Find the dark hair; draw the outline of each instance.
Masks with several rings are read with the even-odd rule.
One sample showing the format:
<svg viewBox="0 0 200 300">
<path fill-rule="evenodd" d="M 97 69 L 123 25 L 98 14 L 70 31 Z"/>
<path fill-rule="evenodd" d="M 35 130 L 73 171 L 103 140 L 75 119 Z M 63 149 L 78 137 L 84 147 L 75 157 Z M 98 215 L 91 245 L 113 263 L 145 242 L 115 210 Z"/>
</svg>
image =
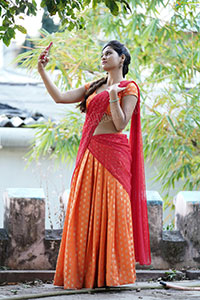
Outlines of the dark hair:
<svg viewBox="0 0 200 300">
<path fill-rule="evenodd" d="M 127 74 L 129 70 L 128 66 L 129 66 L 131 59 L 131 57 L 129 52 L 127 49 L 123 44 L 116 40 L 113 40 L 109 42 L 103 47 L 102 51 L 107 47 L 109 46 L 115 50 L 118 54 L 120 57 L 123 53 L 125 55 L 125 59 L 123 65 L 122 74 L 124 78 L 126 74 Z M 99 79 L 99 80 L 92 82 L 89 88 L 86 92 L 84 100 L 79 104 L 75 107 L 79 107 L 81 111 L 82 112 L 86 112 L 86 101 L 89 96 L 96 90 L 101 86 L 107 82 L 108 76 Z"/>
<path fill-rule="evenodd" d="M 125 59 L 123 65 L 122 74 L 124 78 L 127 73 L 128 73 L 129 69 L 128 67 L 130 63 L 131 59 L 130 53 L 124 45 L 118 41 L 114 40 L 113 40 L 109 42 L 103 47 L 102 51 L 107 47 L 109 46 L 115 50 L 118 54 L 120 57 L 123 53 L 125 55 Z"/>
</svg>

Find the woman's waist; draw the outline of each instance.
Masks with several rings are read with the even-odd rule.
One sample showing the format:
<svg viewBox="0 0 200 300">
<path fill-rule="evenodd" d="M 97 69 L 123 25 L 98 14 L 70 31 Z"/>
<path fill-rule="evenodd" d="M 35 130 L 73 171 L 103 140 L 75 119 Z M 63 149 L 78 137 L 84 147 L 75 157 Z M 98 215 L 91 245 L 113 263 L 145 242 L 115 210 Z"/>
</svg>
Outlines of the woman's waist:
<svg viewBox="0 0 200 300">
<path fill-rule="evenodd" d="M 127 173 L 128 171 L 130 174 L 130 168 L 132 159 L 131 154 L 131 148 L 126 134 L 121 133 L 117 132 L 118 133 L 108 133 L 93 135 L 88 146 L 89 151 L 101 162 L 102 162 L 105 167 L 113 165 L 116 170 Z"/>
<path fill-rule="evenodd" d="M 120 132 L 118 131 L 115 132 L 106 132 L 93 134 L 92 138 L 98 139 L 99 138 L 103 138 L 107 139 L 112 138 L 116 138 L 117 136 L 117 139 L 119 135 L 120 137 L 120 139 L 126 140 L 128 141 L 126 133 L 125 135 L 121 130 Z"/>
<path fill-rule="evenodd" d="M 100 122 L 97 126 L 93 134 L 94 137 L 94 135 L 105 134 L 122 134 L 122 131 L 117 131 L 112 120 L 107 120 L 109 121 Z"/>
<path fill-rule="evenodd" d="M 111 132 L 94 134 L 91 139 L 90 143 L 96 142 L 95 143 L 99 144 L 99 147 L 104 144 L 104 145 L 109 147 L 110 148 L 115 147 L 123 149 L 121 148 L 123 148 L 127 150 L 128 151 L 130 151 L 130 146 L 129 141 L 126 134 L 124 133 L 120 132 L 116 131 L 118 132 Z"/>
</svg>

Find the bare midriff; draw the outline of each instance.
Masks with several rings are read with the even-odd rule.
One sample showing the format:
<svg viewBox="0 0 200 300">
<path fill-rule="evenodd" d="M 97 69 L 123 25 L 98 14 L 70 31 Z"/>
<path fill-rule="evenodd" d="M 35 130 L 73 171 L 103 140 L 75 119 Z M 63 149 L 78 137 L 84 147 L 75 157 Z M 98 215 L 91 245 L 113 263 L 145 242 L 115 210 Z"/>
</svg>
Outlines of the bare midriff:
<svg viewBox="0 0 200 300">
<path fill-rule="evenodd" d="M 105 113 L 104 114 L 101 119 L 101 120 L 97 126 L 93 134 L 94 135 L 100 134 L 113 133 L 120 133 L 120 132 L 116 130 L 115 126 L 112 119 L 112 116 Z M 106 85 L 103 85 L 101 88 L 95 91 L 95 94 L 97 94 L 104 91 L 106 89 Z"/>
<path fill-rule="evenodd" d="M 107 114 L 104 114 L 101 120 L 97 126 L 93 134 L 94 135 L 100 134 L 113 133 L 120 133 L 120 132 L 116 130 L 115 126 L 112 119 L 112 116 Z"/>
</svg>

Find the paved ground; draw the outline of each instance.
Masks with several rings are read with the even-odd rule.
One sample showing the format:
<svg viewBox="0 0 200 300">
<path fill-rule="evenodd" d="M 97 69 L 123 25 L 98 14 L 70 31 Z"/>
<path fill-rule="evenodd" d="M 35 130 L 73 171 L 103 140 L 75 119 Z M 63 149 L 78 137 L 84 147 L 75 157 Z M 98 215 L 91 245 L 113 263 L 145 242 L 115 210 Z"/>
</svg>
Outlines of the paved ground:
<svg viewBox="0 0 200 300">
<path fill-rule="evenodd" d="M 53 286 L 53 284 L 42 283 L 41 281 L 35 281 L 33 285 L 33 282 L 24 284 L 24 283 L 8 285 L 0 286 L 0 300 L 11 299 L 34 299 L 41 299 L 40 294 L 44 294 L 56 292 L 68 292 L 68 295 L 61 295 L 47 296 L 42 299 L 53 300 L 68 300 L 66 299 L 75 300 L 86 300 L 121 299 L 134 300 L 138 299 L 151 300 L 155 299 L 172 300 L 186 299 L 190 300 L 195 299 L 200 299 L 200 291 L 183 291 L 171 289 L 167 290 L 161 286 L 158 282 L 139 282 L 133 285 L 120 286 L 126 288 L 126 290 L 119 290 L 118 286 L 115 291 L 111 290 L 106 291 L 101 289 L 91 290 L 83 289 L 75 292 L 78 294 L 74 294 L 75 290 L 63 290 L 62 288 Z M 175 284 L 191 286 L 200 286 L 200 281 L 195 281 L 191 280 L 189 281 L 172 282 Z M 38 295 L 35 298 L 34 295 Z M 132 288 L 134 290 L 129 290 Z M 26 296 L 26 298 L 22 297 Z"/>
</svg>

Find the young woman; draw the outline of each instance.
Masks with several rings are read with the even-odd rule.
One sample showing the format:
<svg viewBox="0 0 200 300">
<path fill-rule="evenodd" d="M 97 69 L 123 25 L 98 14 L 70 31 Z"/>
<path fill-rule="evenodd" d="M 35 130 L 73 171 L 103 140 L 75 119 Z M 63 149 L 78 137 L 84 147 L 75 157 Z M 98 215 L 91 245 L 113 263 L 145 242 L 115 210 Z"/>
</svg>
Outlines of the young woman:
<svg viewBox="0 0 200 300">
<path fill-rule="evenodd" d="M 134 283 L 136 278 L 135 263 L 146 264 L 151 264 L 149 237 L 144 167 L 140 116 L 140 91 L 135 81 L 126 81 L 125 76 L 128 72 L 128 68 L 131 58 L 127 48 L 119 42 L 114 40 L 106 44 L 102 49 L 101 58 L 102 68 L 107 72 L 107 76 L 76 89 L 61 93 L 49 79 L 44 69 L 49 60 L 47 51 L 42 52 L 38 61 L 38 70 L 49 93 L 56 103 L 79 103 L 78 106 L 86 115 L 84 124 L 74 172 L 72 176 L 70 192 L 54 280 L 54 285 L 62 286 L 66 289 L 74 289 L 113 286 Z M 131 118 L 131 127 L 129 140 L 122 132 L 128 123 Z"/>
</svg>

